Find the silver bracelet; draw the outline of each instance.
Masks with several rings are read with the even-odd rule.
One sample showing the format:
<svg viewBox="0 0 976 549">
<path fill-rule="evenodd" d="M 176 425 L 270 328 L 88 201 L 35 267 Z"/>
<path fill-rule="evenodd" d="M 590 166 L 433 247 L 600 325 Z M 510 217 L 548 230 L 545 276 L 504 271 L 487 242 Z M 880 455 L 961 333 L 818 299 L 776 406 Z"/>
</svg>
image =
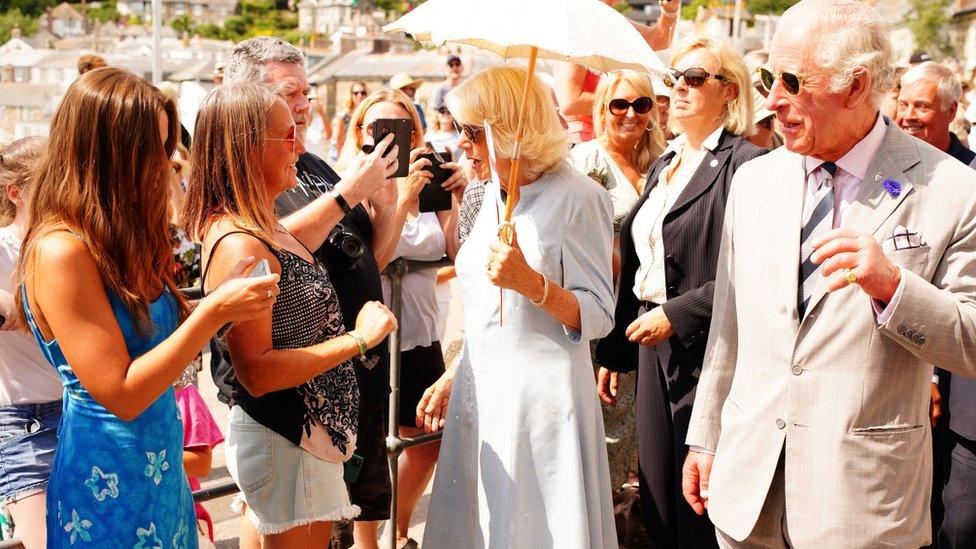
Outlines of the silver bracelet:
<svg viewBox="0 0 976 549">
<path fill-rule="evenodd" d="M 549 279 L 543 274 L 542 274 L 544 285 L 543 294 L 541 298 L 538 302 L 535 301 L 530 298 L 530 302 L 535 306 L 540 308 L 544 306 L 544 305 L 547 300 L 549 292 Z"/>
</svg>

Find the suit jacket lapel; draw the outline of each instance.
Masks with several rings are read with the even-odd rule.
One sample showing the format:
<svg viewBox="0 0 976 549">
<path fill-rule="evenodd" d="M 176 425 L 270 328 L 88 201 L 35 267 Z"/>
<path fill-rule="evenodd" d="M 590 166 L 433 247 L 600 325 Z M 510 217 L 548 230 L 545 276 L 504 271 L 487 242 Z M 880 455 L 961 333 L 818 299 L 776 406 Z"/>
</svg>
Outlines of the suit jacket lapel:
<svg viewBox="0 0 976 549">
<path fill-rule="evenodd" d="M 732 146 L 735 136 L 724 129 L 714 153 L 706 149 L 705 154 L 702 161 L 687 184 L 678 197 L 666 216 L 664 221 L 668 221 L 688 204 L 696 199 L 708 190 L 714 183 L 720 174 L 732 151 Z"/>
<path fill-rule="evenodd" d="M 841 225 L 842 228 L 873 235 L 914 188 L 906 171 L 920 162 L 915 146 L 907 135 L 889 125 L 881 148 L 871 163 L 854 201 L 850 205 Z M 826 282 L 822 277 L 815 290 L 807 309 L 810 312 L 826 294 Z M 900 184 L 900 191 L 895 197 L 884 188 L 884 181 L 889 179 Z"/>
<path fill-rule="evenodd" d="M 789 153 L 788 160 L 781 163 L 782 172 L 775 175 L 763 186 L 769 199 L 766 214 L 774 220 L 769 226 L 780 228 L 767 235 L 767 242 L 759 245 L 768 245 L 772 250 L 771 257 L 782 258 L 781 269 L 783 276 L 779 279 L 781 286 L 769 290 L 783 293 L 782 298 L 792 311 L 793 325 L 795 331 L 798 327 L 797 298 L 800 256 L 800 238 L 805 190 L 805 173 L 802 156 L 794 153 Z"/>
</svg>

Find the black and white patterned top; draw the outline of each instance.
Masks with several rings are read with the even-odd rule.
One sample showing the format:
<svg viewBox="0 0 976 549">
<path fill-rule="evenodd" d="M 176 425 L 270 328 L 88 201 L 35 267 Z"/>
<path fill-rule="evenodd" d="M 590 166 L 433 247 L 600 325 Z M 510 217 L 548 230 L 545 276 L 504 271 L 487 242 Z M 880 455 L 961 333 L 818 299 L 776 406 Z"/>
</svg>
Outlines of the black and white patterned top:
<svg viewBox="0 0 976 549">
<path fill-rule="evenodd" d="M 281 265 L 280 291 L 272 312 L 272 346 L 276 349 L 303 348 L 318 344 L 346 333 L 337 295 L 326 270 L 318 261 L 310 263 L 290 251 L 270 248 Z M 298 394 L 302 397 L 306 411 L 302 424 L 302 446 L 314 454 L 331 461 L 344 460 L 350 456 L 355 445 L 356 431 L 359 408 L 359 397 L 355 373 L 352 361 L 347 361 L 297 387 Z M 321 440 L 314 431 L 316 426 L 324 428 L 328 441 Z"/>
<path fill-rule="evenodd" d="M 219 377 L 218 387 L 224 400 L 233 405 L 237 405 L 258 422 L 321 459 L 340 463 L 351 457 L 355 448 L 359 409 L 359 394 L 353 361 L 346 361 L 298 386 L 255 397 L 245 389 L 231 368 Z M 346 330 L 338 298 L 327 271 L 317 259 L 313 264 L 289 251 L 275 247 L 262 240 L 281 265 L 278 296 L 272 310 L 272 349 L 295 349 L 309 347 L 345 334 Z M 234 231 L 222 235 L 214 244 L 211 255 L 222 239 L 234 233 L 252 234 L 242 231 Z M 204 270 L 204 281 L 210 268 Z"/>
</svg>

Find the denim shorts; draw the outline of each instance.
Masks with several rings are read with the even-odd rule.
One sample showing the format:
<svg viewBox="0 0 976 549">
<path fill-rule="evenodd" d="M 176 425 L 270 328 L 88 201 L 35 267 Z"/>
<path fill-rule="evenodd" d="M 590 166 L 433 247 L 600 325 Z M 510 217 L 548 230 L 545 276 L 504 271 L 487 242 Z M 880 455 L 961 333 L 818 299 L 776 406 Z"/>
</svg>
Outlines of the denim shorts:
<svg viewBox="0 0 976 549">
<path fill-rule="evenodd" d="M 45 491 L 53 463 L 57 444 L 57 430 L 62 412 L 62 401 L 54 401 L 50 403 L 6 405 L 0 406 L 0 504 L 6 505 L 35 494 Z"/>
<path fill-rule="evenodd" d="M 225 448 L 228 470 L 241 491 L 241 498 L 248 507 L 246 515 L 261 535 L 278 534 L 296 527 L 318 522 L 344 520 L 354 518 L 360 513 L 359 507 L 351 505 L 343 477 L 343 464 L 330 462 L 319 459 L 253 419 L 237 405 L 230 410 Z"/>
</svg>

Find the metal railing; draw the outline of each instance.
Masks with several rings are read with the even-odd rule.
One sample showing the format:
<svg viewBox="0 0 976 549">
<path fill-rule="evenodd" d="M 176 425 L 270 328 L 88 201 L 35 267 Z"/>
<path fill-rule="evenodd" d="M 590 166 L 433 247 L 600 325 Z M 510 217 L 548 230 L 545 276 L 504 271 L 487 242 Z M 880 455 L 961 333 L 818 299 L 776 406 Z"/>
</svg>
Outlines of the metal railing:
<svg viewBox="0 0 976 549">
<path fill-rule="evenodd" d="M 440 440 L 442 436 L 442 431 L 415 437 L 402 439 L 398 436 L 399 431 L 400 371 L 400 327 L 389 336 L 390 360 L 390 384 L 391 390 L 389 401 L 388 433 L 386 441 L 392 488 L 390 518 L 387 522 L 387 534 L 390 549 L 397 549 L 397 531 L 398 460 L 401 453 L 408 448 Z M 429 270 L 452 265 L 451 261 L 447 259 L 431 262 L 405 260 L 401 258 L 390 263 L 383 272 L 390 278 L 391 288 L 391 299 L 390 308 L 399 323 L 402 316 L 402 280 L 411 271 Z"/>
<path fill-rule="evenodd" d="M 396 549 L 396 527 L 398 483 L 398 460 L 403 451 L 411 447 L 438 441 L 443 436 L 441 431 L 409 438 L 400 439 L 398 419 L 400 376 L 399 328 L 389 336 L 390 360 L 390 382 L 391 390 L 389 402 L 388 434 L 386 442 L 392 490 L 390 518 L 387 522 L 387 530 L 391 549 Z M 402 279 L 409 272 L 440 268 L 454 264 L 448 259 L 430 262 L 407 260 L 400 258 L 390 263 L 384 271 L 391 281 L 391 299 L 390 308 L 399 322 L 402 315 Z M 229 481 L 195 491 L 192 494 L 195 504 L 239 493 L 239 489 L 234 481 Z M 0 541 L 0 549 L 25 549 L 18 538 Z M 199 288 L 188 288 L 180 290 L 187 299 L 198 299 L 202 296 Z"/>
</svg>

